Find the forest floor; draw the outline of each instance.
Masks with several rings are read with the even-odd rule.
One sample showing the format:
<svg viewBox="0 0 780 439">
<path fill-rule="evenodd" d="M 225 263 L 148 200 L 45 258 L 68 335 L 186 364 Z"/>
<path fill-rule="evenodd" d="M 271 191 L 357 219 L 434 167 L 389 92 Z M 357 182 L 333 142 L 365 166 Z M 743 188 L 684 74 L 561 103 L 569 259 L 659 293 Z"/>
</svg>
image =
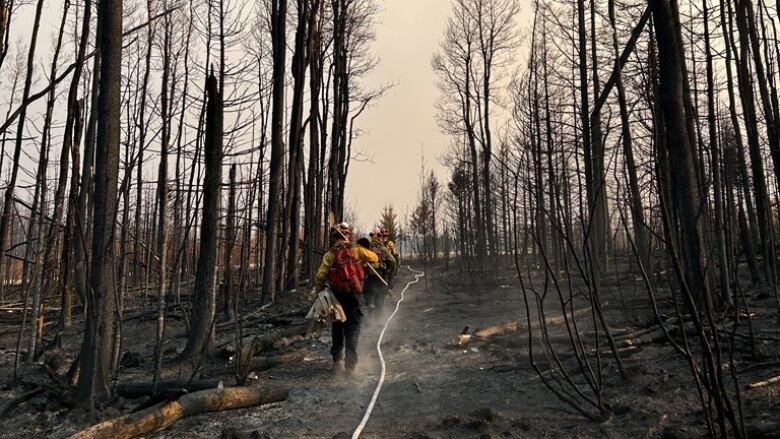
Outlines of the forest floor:
<svg viewBox="0 0 780 439">
<path fill-rule="evenodd" d="M 509 268 L 493 287 L 475 287 L 456 274 L 430 270 L 425 279 L 410 287 L 394 321 L 389 326 L 382 349 L 388 369 L 384 387 L 362 437 L 371 438 L 500 438 L 697 438 L 707 435 L 699 402 L 687 363 L 667 342 L 649 343 L 622 355 L 628 379 L 621 378 L 612 359 L 604 355 L 604 397 L 616 413 L 600 424 L 588 421 L 558 399 L 544 385 L 529 364 L 525 312 L 517 283 Z M 374 348 L 383 319 L 366 318 L 361 337 L 360 364 L 352 377 L 331 373 L 329 352 L 330 337 L 327 329 L 306 337 L 289 337 L 279 340 L 267 355 L 301 352 L 304 359 L 257 372 L 257 382 L 291 389 L 287 401 L 254 408 L 199 415 L 183 419 L 152 438 L 219 438 L 227 428 L 255 437 L 281 438 L 296 437 L 324 438 L 349 437 L 361 419 L 379 378 L 379 363 Z M 736 352 L 745 417 L 752 437 L 780 437 L 779 384 L 748 390 L 746 384 L 780 375 L 780 337 L 775 320 L 774 299 L 758 294 L 751 303 L 762 361 L 748 359 L 746 352 Z M 54 395 L 45 393 L 13 410 L 3 422 L 0 437 L 65 437 L 87 426 L 86 414 L 74 410 Z M 125 324 L 126 351 L 132 352 L 119 374 L 119 381 L 151 381 L 154 323 L 149 313 Z M 271 307 L 262 311 L 264 317 L 254 327 L 246 326 L 243 331 L 274 332 L 274 323 L 281 328 L 300 317 L 311 301 L 308 292 L 286 293 Z M 522 324 L 520 330 L 459 346 L 456 339 L 465 325 L 474 330 L 517 320 Z M 642 329 L 641 320 L 633 324 L 625 320 L 622 300 L 614 294 L 605 294 L 604 311 L 616 334 Z M 9 379 L 16 337 L 9 324 L 0 327 L 0 379 Z M 23 368 L 22 387 L 0 389 L 0 403 L 50 379 L 34 367 Z M 564 324 L 549 325 L 549 336 L 567 366 L 574 364 Z M 170 354 L 184 344 L 183 319 L 170 320 L 165 350 Z M 140 405 L 141 400 L 118 399 L 102 416 L 115 417 Z M 579 328 L 587 341 L 592 341 L 592 318 L 578 317 Z M 67 369 L 68 358 L 55 362 L 50 354 L 42 361 L 61 371 Z M 78 332 L 64 338 L 67 352 L 77 351 Z M 413 277 L 406 269 L 395 282 L 397 292 Z M 547 314 L 553 320 L 559 315 L 551 305 Z M 604 289 L 618 290 L 617 278 Z M 181 376 L 183 372 L 168 369 L 167 376 Z M 229 375 L 223 376 L 225 386 L 235 383 Z M 389 300 L 386 309 L 388 314 L 395 302 Z M 230 340 L 227 328 L 223 339 Z"/>
</svg>

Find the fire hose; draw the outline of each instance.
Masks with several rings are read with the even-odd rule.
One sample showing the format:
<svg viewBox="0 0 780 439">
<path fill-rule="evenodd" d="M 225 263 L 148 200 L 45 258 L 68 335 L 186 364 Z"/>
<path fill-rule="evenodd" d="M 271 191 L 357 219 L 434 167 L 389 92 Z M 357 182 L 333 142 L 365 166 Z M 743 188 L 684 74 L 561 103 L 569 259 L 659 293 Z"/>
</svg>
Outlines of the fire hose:
<svg viewBox="0 0 780 439">
<path fill-rule="evenodd" d="M 394 309 L 385 322 L 376 343 L 376 350 L 380 364 L 380 373 L 379 378 L 369 403 L 363 416 L 360 423 L 354 431 L 351 437 L 353 439 L 359 438 L 368 422 L 375 406 L 384 383 L 386 375 L 386 366 L 381 348 L 382 341 L 390 323 L 397 313 L 405 297 L 405 293 L 411 285 L 418 283 L 421 278 L 426 274 L 422 271 L 418 271 L 411 268 L 411 266 L 406 266 L 407 269 L 414 274 L 415 279 L 408 282 L 401 292 Z"/>
</svg>

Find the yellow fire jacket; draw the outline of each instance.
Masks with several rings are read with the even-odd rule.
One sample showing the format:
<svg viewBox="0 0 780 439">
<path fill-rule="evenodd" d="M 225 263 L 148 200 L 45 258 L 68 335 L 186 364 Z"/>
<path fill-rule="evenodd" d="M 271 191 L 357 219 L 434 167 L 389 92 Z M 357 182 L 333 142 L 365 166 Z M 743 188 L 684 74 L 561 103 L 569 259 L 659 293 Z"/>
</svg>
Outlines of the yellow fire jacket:
<svg viewBox="0 0 780 439">
<path fill-rule="evenodd" d="M 387 239 L 384 243 L 385 243 L 385 245 L 390 251 L 395 261 L 395 267 L 392 274 L 396 275 L 399 273 L 400 269 L 400 259 L 398 256 L 396 249 L 395 243 L 391 240 Z"/>
<path fill-rule="evenodd" d="M 385 254 L 387 258 L 385 262 L 386 266 L 385 268 L 391 272 L 395 272 L 397 267 L 397 261 L 395 260 L 394 253 L 391 248 L 388 247 L 383 239 L 378 237 L 373 237 L 370 244 L 374 245 L 379 246 Z"/>
</svg>

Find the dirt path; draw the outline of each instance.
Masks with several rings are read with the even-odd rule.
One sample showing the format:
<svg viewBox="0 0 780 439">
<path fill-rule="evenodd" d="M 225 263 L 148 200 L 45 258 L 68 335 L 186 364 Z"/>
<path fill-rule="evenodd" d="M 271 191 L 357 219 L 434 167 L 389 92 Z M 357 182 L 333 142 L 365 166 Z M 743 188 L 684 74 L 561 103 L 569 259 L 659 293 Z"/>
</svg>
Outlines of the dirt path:
<svg viewBox="0 0 780 439">
<path fill-rule="evenodd" d="M 425 289 L 425 281 L 410 288 L 399 312 L 387 331 L 383 351 L 387 366 L 387 379 L 375 409 L 362 437 L 400 438 L 421 437 L 571 437 L 573 428 L 589 437 L 599 435 L 600 427 L 584 423 L 582 419 L 564 409 L 532 376 L 530 369 L 518 368 L 522 348 L 509 348 L 500 344 L 476 344 L 465 349 L 455 347 L 453 342 L 465 324 L 474 328 L 498 323 L 517 317 L 521 310 L 515 288 L 500 288 L 492 292 L 460 291 L 441 287 Z M 382 321 L 367 319 L 361 336 L 360 365 L 351 379 L 331 374 L 328 350 L 330 338 L 325 335 L 308 345 L 312 354 L 302 363 L 287 365 L 262 374 L 259 379 L 290 386 L 290 400 L 275 406 L 205 415 L 182 421 L 158 437 L 216 438 L 224 428 L 234 428 L 246 432 L 259 431 L 262 437 L 313 437 L 318 438 L 349 437 L 361 419 L 378 379 L 379 365 L 374 347 Z M 397 286 L 402 286 L 413 277 L 407 271 L 395 281 Z M 557 422 L 539 419 L 539 416 L 554 417 Z"/>
</svg>

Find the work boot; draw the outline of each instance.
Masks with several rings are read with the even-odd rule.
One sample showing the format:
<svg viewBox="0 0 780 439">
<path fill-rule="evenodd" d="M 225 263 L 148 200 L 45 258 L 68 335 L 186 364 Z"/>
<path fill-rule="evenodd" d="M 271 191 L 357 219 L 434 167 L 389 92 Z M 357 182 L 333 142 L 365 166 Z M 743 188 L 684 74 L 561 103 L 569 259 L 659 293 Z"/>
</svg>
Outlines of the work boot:
<svg viewBox="0 0 780 439">
<path fill-rule="evenodd" d="M 332 358 L 331 372 L 334 374 L 340 374 L 344 369 L 344 357 L 343 353 L 340 355 L 334 355 Z"/>
</svg>

